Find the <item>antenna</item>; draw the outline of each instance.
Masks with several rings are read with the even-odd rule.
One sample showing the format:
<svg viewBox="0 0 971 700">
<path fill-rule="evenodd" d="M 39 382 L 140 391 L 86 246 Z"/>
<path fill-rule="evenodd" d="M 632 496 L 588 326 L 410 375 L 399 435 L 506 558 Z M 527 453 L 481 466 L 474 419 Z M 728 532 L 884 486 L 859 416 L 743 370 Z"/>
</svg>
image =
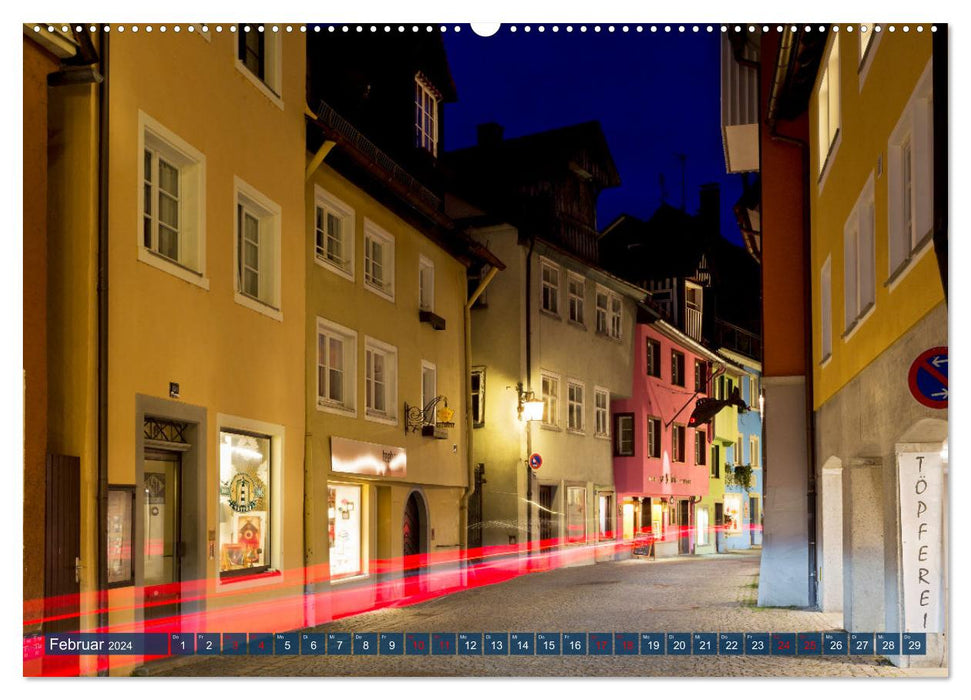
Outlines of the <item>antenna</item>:
<svg viewBox="0 0 971 700">
<path fill-rule="evenodd" d="M 686 211 L 686 181 L 685 177 L 686 169 L 686 162 L 687 156 L 683 153 L 676 153 L 675 155 L 680 162 L 682 179 L 681 202 L 681 211 Z"/>
</svg>

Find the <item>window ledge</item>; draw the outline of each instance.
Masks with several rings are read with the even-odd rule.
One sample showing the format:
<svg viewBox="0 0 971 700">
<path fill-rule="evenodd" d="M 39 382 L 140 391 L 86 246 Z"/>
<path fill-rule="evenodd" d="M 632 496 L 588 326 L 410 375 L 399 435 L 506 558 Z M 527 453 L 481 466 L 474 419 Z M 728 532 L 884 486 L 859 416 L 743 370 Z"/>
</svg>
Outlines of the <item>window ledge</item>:
<svg viewBox="0 0 971 700">
<path fill-rule="evenodd" d="M 138 260 L 149 265 L 208 291 L 210 288 L 210 280 L 200 272 L 197 272 L 163 257 L 140 245 L 138 251 Z"/>
<path fill-rule="evenodd" d="M 857 331 L 872 314 L 875 308 L 875 302 L 871 302 L 843 333 L 840 338 L 845 342 L 848 342 Z"/>
<path fill-rule="evenodd" d="M 926 233 L 916 246 L 898 266 L 885 282 L 883 286 L 891 292 L 899 283 L 923 257 L 928 250 L 932 248 L 933 236 L 933 230 Z"/>
<path fill-rule="evenodd" d="M 384 287 L 380 287 L 371 282 L 365 280 L 364 287 L 374 294 L 392 303 L 395 301 L 393 287 L 391 292 L 387 291 Z"/>
<path fill-rule="evenodd" d="M 282 98 L 265 83 L 255 75 L 236 57 L 235 62 L 236 69 L 242 73 L 246 78 L 258 88 L 261 93 L 265 96 L 282 111 L 286 111 Z"/>
<path fill-rule="evenodd" d="M 255 574 L 248 575 L 240 573 L 233 576 L 217 576 L 217 588 L 230 587 L 241 589 L 264 586 L 280 582 L 283 578 L 283 573 L 275 568 Z"/>
<path fill-rule="evenodd" d="M 569 434 L 580 436 L 586 436 L 586 432 L 582 430 L 576 429 L 567 428 L 566 432 Z"/>
<path fill-rule="evenodd" d="M 316 264 L 321 267 L 328 270 L 354 283 L 354 276 L 352 270 L 348 270 L 325 258 L 315 254 L 314 259 Z"/>
<path fill-rule="evenodd" d="M 318 411 L 353 418 L 357 418 L 357 413 L 356 409 L 347 407 L 340 405 L 318 401 L 316 407 Z"/>
<path fill-rule="evenodd" d="M 540 307 L 539 311 L 541 315 L 548 317 L 557 321 L 561 321 L 562 317 L 557 313 Z"/>
<path fill-rule="evenodd" d="M 586 325 L 582 322 L 576 321 L 568 318 L 568 324 L 584 332 L 587 330 Z"/>
<path fill-rule="evenodd" d="M 606 433 L 595 433 L 594 436 L 595 438 L 608 441 L 611 440 L 611 435 Z"/>
<path fill-rule="evenodd" d="M 264 315 L 279 322 L 283 322 L 283 315 L 281 310 L 272 307 L 252 297 L 237 291 L 234 294 L 234 299 L 238 304 Z"/>
<path fill-rule="evenodd" d="M 562 432 L 562 428 L 554 424 L 540 423 L 541 429 L 549 431 L 558 432 Z"/>
<path fill-rule="evenodd" d="M 362 573 L 361 574 L 347 575 L 343 575 L 338 578 L 331 578 L 329 582 L 332 585 L 340 585 L 344 584 L 365 581 L 372 577 L 370 573 Z"/>
<path fill-rule="evenodd" d="M 365 409 L 365 420 L 392 426 L 396 426 L 398 422 L 396 417 L 390 417 L 385 414 L 376 413 L 369 409 Z"/>
</svg>

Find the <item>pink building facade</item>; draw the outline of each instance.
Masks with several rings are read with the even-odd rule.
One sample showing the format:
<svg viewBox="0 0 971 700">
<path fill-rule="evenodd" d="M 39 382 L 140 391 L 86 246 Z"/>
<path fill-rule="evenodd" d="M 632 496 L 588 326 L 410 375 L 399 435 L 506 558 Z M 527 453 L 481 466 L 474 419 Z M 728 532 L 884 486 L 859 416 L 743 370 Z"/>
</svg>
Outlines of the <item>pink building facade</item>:
<svg viewBox="0 0 971 700">
<path fill-rule="evenodd" d="M 708 396 L 711 374 L 722 368 L 721 359 L 662 320 L 638 321 L 635 334 L 632 398 L 612 401 L 614 452 L 613 466 L 617 497 L 621 507 L 623 535 L 626 540 L 653 537 L 657 556 L 693 552 L 694 503 L 709 492 L 712 424 L 701 424 L 697 429 L 687 425 L 697 399 Z"/>
</svg>

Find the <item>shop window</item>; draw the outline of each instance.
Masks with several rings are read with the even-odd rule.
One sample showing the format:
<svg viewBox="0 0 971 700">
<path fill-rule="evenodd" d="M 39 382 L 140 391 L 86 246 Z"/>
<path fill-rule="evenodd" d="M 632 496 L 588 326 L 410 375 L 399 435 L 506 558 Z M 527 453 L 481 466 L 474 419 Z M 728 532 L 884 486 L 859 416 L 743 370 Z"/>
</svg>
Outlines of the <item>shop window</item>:
<svg viewBox="0 0 971 700">
<path fill-rule="evenodd" d="M 723 512 L 724 524 L 724 529 L 727 535 L 736 534 L 741 532 L 743 524 L 743 514 L 742 495 L 726 493 L 724 499 L 724 508 Z"/>
<path fill-rule="evenodd" d="M 318 263 L 351 281 L 354 279 L 354 238 L 355 216 L 352 208 L 334 196 L 315 185 L 315 258 Z"/>
<path fill-rule="evenodd" d="M 219 570 L 222 577 L 257 573 L 268 570 L 270 561 L 270 535 L 271 436 L 222 430 L 220 434 L 219 543 Z"/>
<path fill-rule="evenodd" d="M 586 541 L 586 487 L 567 487 L 567 514 L 566 522 L 568 543 L 582 543 Z"/>
<path fill-rule="evenodd" d="M 328 484 L 328 513 L 329 561 L 331 580 L 364 574 L 362 552 L 362 487 L 354 485 Z"/>
</svg>

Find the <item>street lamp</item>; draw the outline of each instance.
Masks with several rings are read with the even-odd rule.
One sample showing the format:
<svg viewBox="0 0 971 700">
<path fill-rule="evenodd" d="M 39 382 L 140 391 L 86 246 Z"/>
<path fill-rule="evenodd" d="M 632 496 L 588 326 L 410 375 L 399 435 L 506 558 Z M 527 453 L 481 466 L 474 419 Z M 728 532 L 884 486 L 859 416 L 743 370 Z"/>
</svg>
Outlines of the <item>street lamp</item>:
<svg viewBox="0 0 971 700">
<path fill-rule="evenodd" d="M 531 421 L 542 420 L 544 409 L 544 401 L 536 398 L 532 390 L 528 391 L 525 390 L 522 382 L 517 384 L 518 400 L 518 415 L 520 420 Z"/>
</svg>

